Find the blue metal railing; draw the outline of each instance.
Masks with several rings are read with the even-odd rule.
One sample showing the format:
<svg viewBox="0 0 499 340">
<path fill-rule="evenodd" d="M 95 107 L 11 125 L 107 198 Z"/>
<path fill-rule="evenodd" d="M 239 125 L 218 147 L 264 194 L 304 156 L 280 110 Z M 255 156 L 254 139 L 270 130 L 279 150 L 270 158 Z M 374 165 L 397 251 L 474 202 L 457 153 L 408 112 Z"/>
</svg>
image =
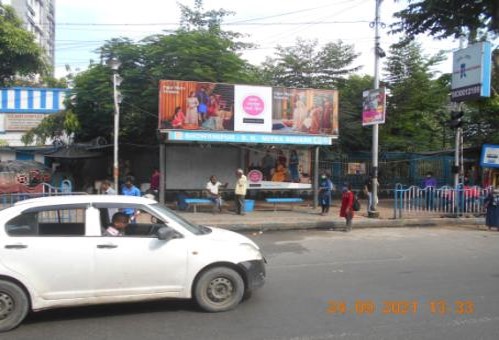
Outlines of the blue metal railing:
<svg viewBox="0 0 499 340">
<path fill-rule="evenodd" d="M 405 213 L 438 213 L 449 214 L 458 216 L 466 213 L 477 214 L 482 214 L 484 211 L 484 201 L 492 188 L 483 188 L 476 186 L 469 187 L 459 183 L 456 187 L 445 186 L 438 188 L 421 188 L 417 186 L 412 186 L 406 187 L 401 184 L 396 184 L 394 192 L 394 219 L 402 218 Z"/>
</svg>

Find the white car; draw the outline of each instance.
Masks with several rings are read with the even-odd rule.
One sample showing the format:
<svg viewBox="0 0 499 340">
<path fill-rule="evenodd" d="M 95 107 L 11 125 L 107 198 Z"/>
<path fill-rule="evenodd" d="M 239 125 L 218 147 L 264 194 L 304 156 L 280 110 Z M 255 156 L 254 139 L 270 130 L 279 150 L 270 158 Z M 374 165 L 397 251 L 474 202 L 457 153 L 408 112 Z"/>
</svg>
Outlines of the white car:
<svg viewBox="0 0 499 340">
<path fill-rule="evenodd" d="M 265 280 L 265 260 L 258 246 L 251 240 L 234 232 L 192 224 L 154 200 L 138 197 L 106 195 L 79 195 L 37 198 L 22 201 L 9 208 L 0 211 L 0 331 L 10 330 L 22 322 L 28 312 L 58 307 L 151 300 L 165 298 L 195 299 L 202 309 L 212 312 L 226 311 L 235 307 L 256 288 L 262 286 Z M 130 214 L 134 220 L 127 225 L 123 236 L 104 236 L 112 215 L 118 211 Z"/>
</svg>

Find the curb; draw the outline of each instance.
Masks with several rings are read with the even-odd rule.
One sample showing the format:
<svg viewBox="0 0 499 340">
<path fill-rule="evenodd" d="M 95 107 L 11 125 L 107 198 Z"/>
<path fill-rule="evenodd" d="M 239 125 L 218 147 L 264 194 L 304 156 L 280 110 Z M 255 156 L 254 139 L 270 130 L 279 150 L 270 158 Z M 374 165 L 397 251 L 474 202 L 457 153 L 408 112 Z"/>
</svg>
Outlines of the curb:
<svg viewBox="0 0 499 340">
<path fill-rule="evenodd" d="M 353 220 L 353 229 L 380 228 L 403 228 L 426 227 L 431 227 L 454 226 L 472 228 L 478 230 L 480 226 L 485 226 L 485 218 L 431 218 L 427 219 L 388 219 L 384 220 L 376 219 L 365 219 L 357 221 Z M 345 230 L 345 221 L 341 220 L 334 221 L 314 221 L 288 222 L 244 223 L 209 223 L 210 226 L 216 227 L 238 232 L 283 231 L 315 229 L 316 230 Z"/>
</svg>

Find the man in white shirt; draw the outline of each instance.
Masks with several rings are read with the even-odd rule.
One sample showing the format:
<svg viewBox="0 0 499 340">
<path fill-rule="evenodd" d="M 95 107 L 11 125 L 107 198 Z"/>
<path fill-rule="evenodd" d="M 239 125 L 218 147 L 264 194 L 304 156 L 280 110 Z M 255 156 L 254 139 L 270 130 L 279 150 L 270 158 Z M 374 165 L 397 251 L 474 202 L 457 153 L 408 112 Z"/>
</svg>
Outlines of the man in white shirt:
<svg viewBox="0 0 499 340">
<path fill-rule="evenodd" d="M 213 212 L 217 211 L 222 212 L 222 200 L 221 195 L 219 189 L 222 188 L 226 188 L 228 184 L 228 183 L 223 184 L 217 180 L 216 176 L 212 175 L 210 178 L 209 182 L 206 184 L 206 188 L 209 199 L 213 201 L 214 205 L 214 207 Z"/>
<path fill-rule="evenodd" d="M 242 215 L 245 215 L 244 211 L 245 197 L 247 189 L 247 179 L 242 169 L 237 169 L 236 174 L 236 179 L 237 177 L 235 188 L 235 194 L 236 214 Z"/>
</svg>

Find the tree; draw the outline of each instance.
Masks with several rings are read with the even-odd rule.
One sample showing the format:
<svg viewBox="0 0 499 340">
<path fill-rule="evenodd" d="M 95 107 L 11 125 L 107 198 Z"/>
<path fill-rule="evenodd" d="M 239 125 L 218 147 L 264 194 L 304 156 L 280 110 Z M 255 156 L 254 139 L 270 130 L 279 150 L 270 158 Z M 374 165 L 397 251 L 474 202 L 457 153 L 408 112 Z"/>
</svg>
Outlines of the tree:
<svg viewBox="0 0 499 340">
<path fill-rule="evenodd" d="M 339 113 L 340 111 L 339 120 L 340 131 L 339 142 L 341 149 L 345 152 L 363 150 L 369 149 L 370 143 L 372 139 L 372 129 L 363 127 L 362 124 L 362 92 L 373 88 L 373 77 L 366 75 L 362 76 L 356 75 L 352 75 L 343 82 L 338 88 L 340 92 Z"/>
<path fill-rule="evenodd" d="M 151 144 L 157 144 L 156 131 L 158 124 L 158 84 L 161 79 L 171 79 L 236 83 L 254 83 L 257 78 L 257 70 L 242 59 L 237 52 L 238 46 L 234 38 L 238 34 L 223 32 L 220 28 L 220 22 L 228 12 L 222 10 L 201 12 L 201 1 L 196 1 L 196 9 L 192 10 L 181 5 L 183 15 L 181 28 L 173 34 L 159 34 L 150 36 L 137 43 L 125 38 L 117 38 L 109 41 L 100 48 L 101 59 L 105 60 L 113 56 L 120 60 L 121 65 L 118 71 L 123 80 L 119 88 L 123 98 L 120 108 L 120 142 Z M 74 77 L 74 88 L 75 102 L 69 104 L 82 126 L 76 136 L 76 141 L 88 141 L 97 137 L 103 137 L 111 141 L 114 130 L 113 112 L 112 71 L 104 65 L 96 64 L 90 66 L 88 70 L 80 73 Z"/>
<path fill-rule="evenodd" d="M 475 41 L 480 33 L 485 34 L 490 33 L 495 35 L 499 34 L 499 2 L 495 0 L 472 1 L 466 0 L 408 0 L 409 6 L 393 15 L 400 20 L 392 25 L 392 33 L 404 33 L 407 38 L 402 43 L 406 43 L 420 34 L 427 33 L 436 38 L 443 38 L 452 37 L 457 38 L 463 33 L 468 34 L 468 41 Z"/>
<path fill-rule="evenodd" d="M 349 74 L 356 71 L 360 68 L 351 66 L 358 54 L 354 52 L 353 46 L 344 44 L 341 40 L 333 43 L 328 43 L 320 49 L 316 40 L 312 41 L 297 39 L 295 46 L 289 47 L 276 46 L 276 58 L 267 58 L 263 65 L 264 82 L 276 86 L 311 88 L 334 88 Z"/>
<path fill-rule="evenodd" d="M 420 44 L 413 42 L 404 47 L 391 46 L 390 53 L 386 65 L 386 86 L 389 92 L 386 123 L 380 126 L 380 138 L 383 142 L 381 147 L 387 150 L 408 151 L 412 152 L 433 150 L 442 148 L 443 122 L 441 118 L 445 113 L 445 109 L 448 102 L 449 83 L 444 81 L 445 77 L 437 80 L 433 79 L 432 67 L 443 60 L 441 53 L 431 57 L 423 56 Z"/>
<path fill-rule="evenodd" d="M 38 126 L 30 130 L 22 136 L 21 141 L 26 145 L 34 143 L 38 145 L 45 145 L 48 139 L 56 140 L 59 139 L 65 139 L 79 131 L 80 125 L 76 115 L 71 110 L 67 110 L 46 116 Z"/>
<path fill-rule="evenodd" d="M 3 6 L 3 15 L 0 15 L 0 86 L 6 86 L 13 80 L 15 75 L 27 76 L 37 74 L 43 74 L 47 73 L 47 66 L 42 57 L 42 49 L 35 43 L 35 39 L 33 35 L 22 27 L 22 22 L 16 16 L 12 7 L 8 6 Z"/>
</svg>

